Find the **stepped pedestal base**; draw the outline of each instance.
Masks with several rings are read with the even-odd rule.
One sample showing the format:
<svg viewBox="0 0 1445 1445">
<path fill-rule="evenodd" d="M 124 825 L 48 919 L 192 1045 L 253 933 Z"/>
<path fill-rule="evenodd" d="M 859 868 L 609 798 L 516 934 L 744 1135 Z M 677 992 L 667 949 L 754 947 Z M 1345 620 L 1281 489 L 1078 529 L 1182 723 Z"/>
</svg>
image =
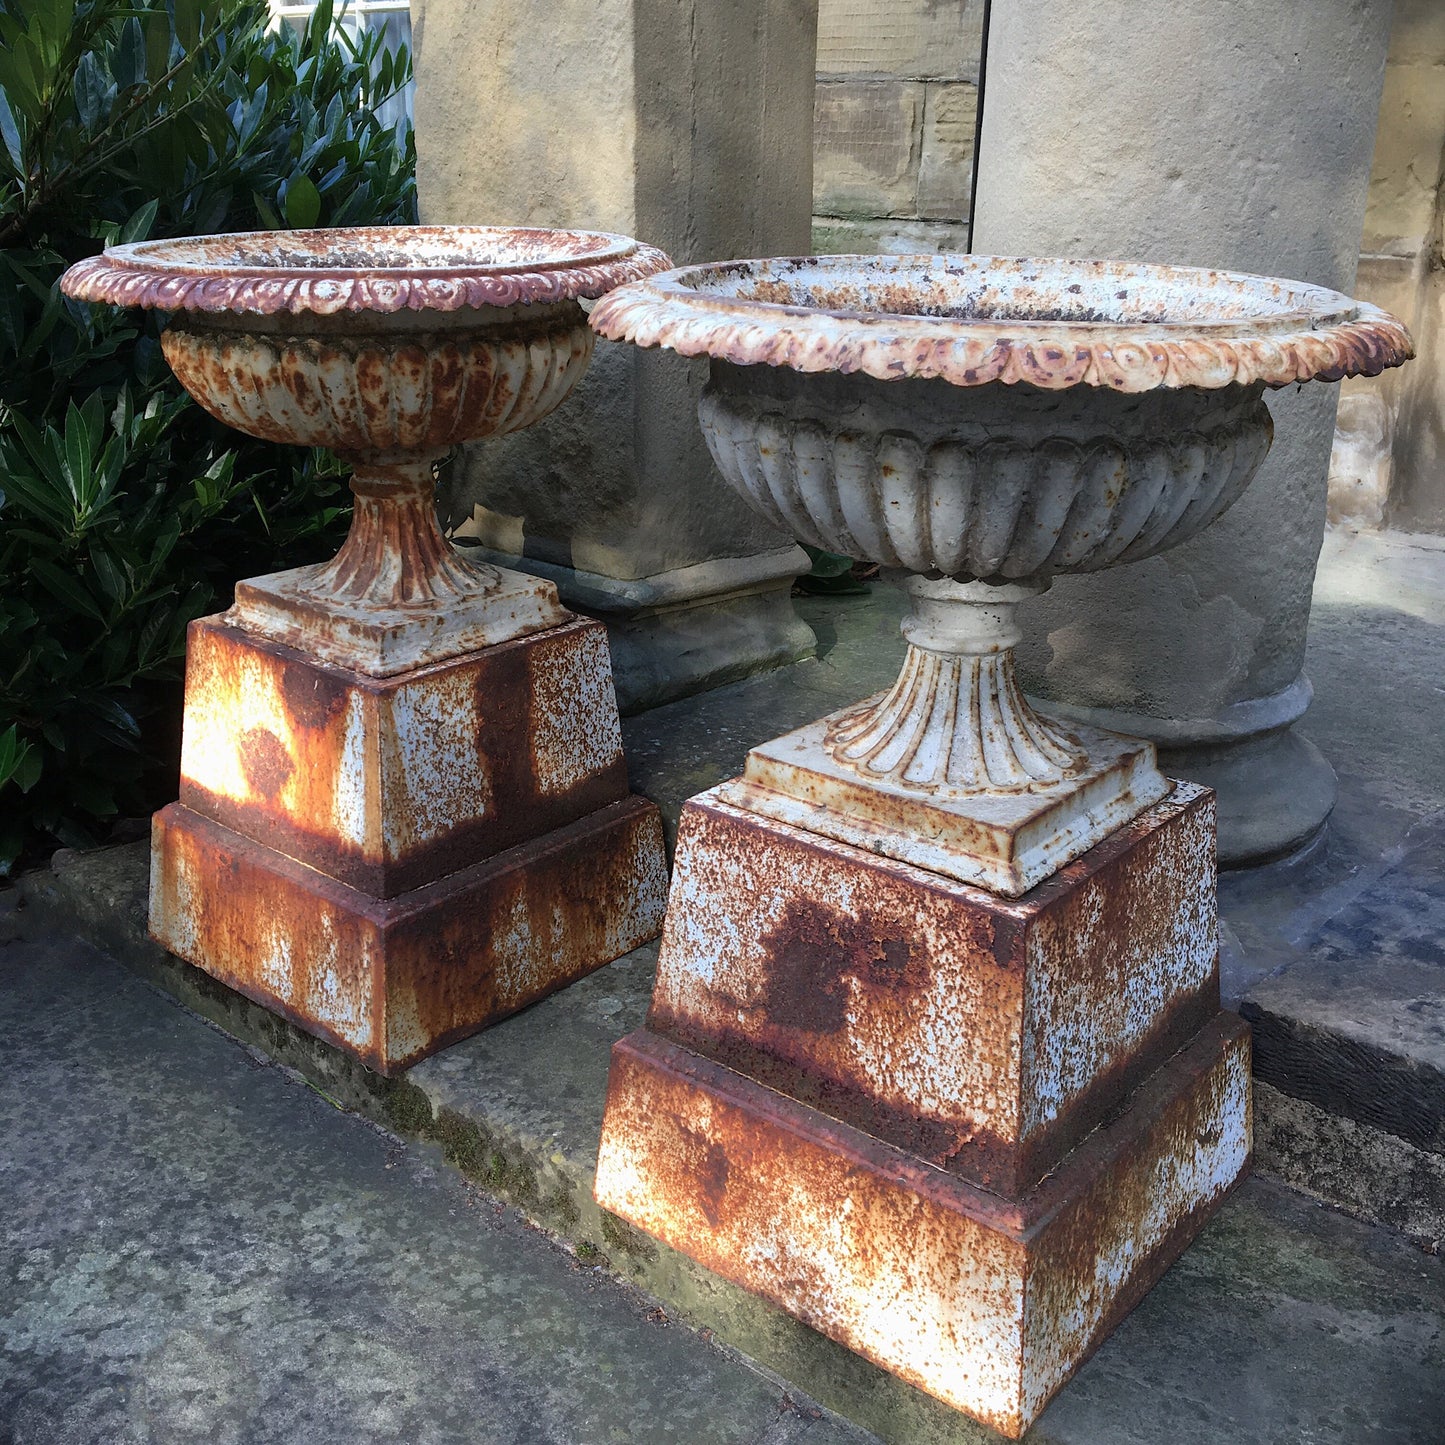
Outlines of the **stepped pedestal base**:
<svg viewBox="0 0 1445 1445">
<path fill-rule="evenodd" d="M 1013 1438 L 1020 1436 L 1051 1397 L 1183 1250 L 1243 1174 L 1249 1152 L 1249 1031 L 1235 1016 L 1223 1013 L 1137 1091 L 1123 1115 L 1094 1133 L 1034 1192 L 1016 1201 L 990 1193 L 644 1030 L 615 1047 L 596 1190 L 598 1203 L 897 1375 Z"/>
<path fill-rule="evenodd" d="M 388 1074 L 526 1005 L 656 936 L 665 904 L 666 872 L 660 816 L 653 805 L 629 795 L 604 628 L 578 620 L 385 678 L 330 664 L 236 625 L 230 614 L 193 623 L 189 638 L 180 802 L 156 816 L 150 926 L 159 943 L 223 981 Z"/>
<path fill-rule="evenodd" d="M 646 1027 L 615 1046 L 597 1175 L 597 1202 L 912 1383 L 1015 1437 L 1180 1251 L 1245 1170 L 1250 1149 L 1248 1029 L 1219 1008 L 1212 794 L 1186 783 L 1021 897 L 1009 898 L 756 811 L 757 785 L 736 780 L 688 802 L 682 815 L 656 985 Z"/>
</svg>

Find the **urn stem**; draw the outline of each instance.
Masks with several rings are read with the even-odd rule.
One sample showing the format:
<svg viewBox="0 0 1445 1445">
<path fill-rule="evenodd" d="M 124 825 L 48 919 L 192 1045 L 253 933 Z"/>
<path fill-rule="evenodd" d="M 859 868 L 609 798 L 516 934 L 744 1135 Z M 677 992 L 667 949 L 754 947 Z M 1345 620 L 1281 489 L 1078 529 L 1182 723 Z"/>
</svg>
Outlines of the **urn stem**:
<svg viewBox="0 0 1445 1445">
<path fill-rule="evenodd" d="M 355 500 L 351 529 L 337 557 L 312 571 L 305 590 L 318 597 L 388 607 L 438 608 L 465 598 L 473 598 L 497 585 L 500 576 L 493 566 L 471 561 L 445 538 L 436 518 L 432 467 L 435 455 L 355 458 L 351 487 Z"/>
<path fill-rule="evenodd" d="M 1088 764 L 1081 742 L 1062 727 L 1040 717 L 1026 702 L 1015 676 L 1013 649 L 1021 637 L 1015 615 L 1018 603 L 1047 590 L 1047 581 L 1001 585 L 913 577 L 907 582 L 913 605 L 901 628 L 909 644 L 902 670 L 892 689 L 840 715 L 828 732 L 827 745 L 835 760 L 863 774 L 936 794 L 971 795 L 1020 792 L 1075 776 Z"/>
</svg>

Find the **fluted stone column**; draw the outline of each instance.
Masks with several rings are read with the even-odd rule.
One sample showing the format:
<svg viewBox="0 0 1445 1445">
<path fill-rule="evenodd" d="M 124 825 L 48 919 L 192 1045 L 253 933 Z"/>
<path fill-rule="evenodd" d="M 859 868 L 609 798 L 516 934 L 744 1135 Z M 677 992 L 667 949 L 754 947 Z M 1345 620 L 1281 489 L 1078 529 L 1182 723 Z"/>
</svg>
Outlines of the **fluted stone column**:
<svg viewBox="0 0 1445 1445">
<path fill-rule="evenodd" d="M 525 0 L 413 0 L 419 195 L 424 221 L 558 225 L 622 231 L 664 247 L 677 262 L 808 251 L 817 0 Z M 554 417 L 516 436 L 473 446 L 452 472 L 443 500 L 460 535 L 476 537 L 494 560 L 555 579 L 566 603 L 608 621 L 620 700 L 631 710 L 808 654 L 815 642 L 790 602 L 791 581 L 809 565 L 801 549 L 759 520 L 717 477 L 694 417 L 706 365 L 600 341 L 588 376 Z"/>
<path fill-rule="evenodd" d="M 992 0 L 973 249 L 984 254 L 1103 257 L 1212 266 L 1298 278 L 1349 291 L 1354 281 L 1390 23 L 1391 4 L 1344 0 L 1265 6 L 1249 0 L 1182 0 L 1138 12 L 1108 0 Z M 1242 502 L 1202 536 L 1165 555 L 1090 577 L 1066 577 L 1026 612 L 1030 636 L 1020 655 L 1027 687 L 1056 713 L 1156 740 L 1165 769 L 1218 789 L 1221 860 L 1240 864 L 1288 852 L 1315 835 L 1333 805 L 1336 779 L 1326 758 L 1292 727 L 1308 705 L 1311 689 L 1302 669 L 1313 576 L 1321 540 L 1337 387 L 1314 385 L 1270 398 L 1277 431 L 1272 454 Z"/>
</svg>

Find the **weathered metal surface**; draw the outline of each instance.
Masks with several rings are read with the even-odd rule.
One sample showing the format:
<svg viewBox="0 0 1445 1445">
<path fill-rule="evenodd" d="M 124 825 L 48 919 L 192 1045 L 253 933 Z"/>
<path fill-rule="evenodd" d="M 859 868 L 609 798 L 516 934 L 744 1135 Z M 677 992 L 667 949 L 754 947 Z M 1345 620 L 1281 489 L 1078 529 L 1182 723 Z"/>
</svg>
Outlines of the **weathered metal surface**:
<svg viewBox="0 0 1445 1445">
<path fill-rule="evenodd" d="M 745 775 L 686 807 L 649 1029 L 617 1046 L 596 1191 L 602 1203 L 939 1396 L 1015 1436 L 1241 1173 L 1247 1153 L 1248 1045 L 1238 1022 L 1206 1024 L 1218 1003 L 1212 800 L 1198 790 L 1169 791 L 1148 745 L 1055 723 L 1032 712 L 1013 677 L 1014 608 L 1058 576 L 1148 557 L 1197 535 L 1244 492 L 1271 444 L 1264 386 L 1379 372 L 1412 355 L 1408 331 L 1385 312 L 1315 286 L 1218 272 L 1100 262 L 885 256 L 740 261 L 680 270 L 615 290 L 591 312 L 600 335 L 713 358 L 699 419 L 723 477 L 767 520 L 807 543 L 912 573 L 905 666 L 893 690 L 751 751 Z M 966 1179 L 1008 1196 L 971 1194 Z M 1132 1096 L 1124 1119 L 1100 1123 Z"/>
<path fill-rule="evenodd" d="M 862 372 L 882 380 L 937 376 L 958 387 L 1017 382 L 1049 389 L 1085 386 L 1129 392 L 1174 388 L 1288 383 L 1377 373 L 1414 355 L 1409 332 L 1397 319 L 1372 305 L 1305 283 L 1201 269 L 1113 262 L 950 256 L 852 256 L 743 260 L 666 272 L 612 293 L 593 311 L 592 325 L 602 336 L 745 364 L 764 364 L 808 372 Z"/>
<path fill-rule="evenodd" d="M 572 619 L 551 584 L 472 561 L 443 538 L 434 510 L 432 466 L 454 444 L 527 426 L 558 406 L 585 372 L 593 345 L 580 301 L 668 264 L 662 252 L 603 233 L 477 227 L 398 227 L 215 236 L 118 246 L 67 271 L 61 288 L 74 298 L 176 312 L 161 344 L 182 386 L 218 420 L 269 441 L 334 448 L 353 464 L 356 501 L 349 538 L 333 561 L 239 583 L 234 609 L 190 629 L 181 801 L 158 816 L 153 840 L 152 929 L 159 941 L 220 979 L 388 1071 L 518 1008 L 653 936 L 661 920 L 666 869 L 656 808 L 629 798 L 604 628 Z"/>
<path fill-rule="evenodd" d="M 178 312 L 162 336 L 163 351 L 182 385 L 212 416 L 248 434 L 283 443 L 334 448 L 354 465 L 357 502 L 348 543 L 331 563 L 257 579 L 239 592 L 239 616 L 246 626 L 371 676 L 392 675 L 565 620 L 554 591 L 532 582 L 506 584 L 497 570 L 461 556 L 441 535 L 433 509 L 432 465 L 456 443 L 524 428 L 558 406 L 586 371 L 593 343 L 580 302 L 669 264 L 663 252 L 606 233 L 487 227 L 376 227 L 213 236 L 115 246 L 67 271 L 61 287 L 76 299 Z"/>
<path fill-rule="evenodd" d="M 1070 738 L 1084 751 L 1084 761 L 1053 787 L 1021 786 L 972 790 L 958 786 L 912 787 L 896 773 L 869 773 L 840 761 L 829 741 L 830 729 L 855 710 L 849 708 L 750 750 L 742 781 L 724 785 L 721 797 L 753 812 L 1010 897 L 1020 897 L 1168 794 L 1172 784 L 1158 772 L 1153 744 L 1083 727 L 1072 728 Z"/>
<path fill-rule="evenodd" d="M 248 632 L 298 648 L 314 658 L 371 678 L 390 678 L 563 625 L 575 617 L 560 602 L 553 582 L 472 560 L 440 536 L 430 495 L 414 503 L 393 499 L 369 516 L 361 468 L 352 480 L 358 503 L 347 544 L 333 561 L 240 581 L 228 619 Z"/>
<path fill-rule="evenodd" d="M 551 585 L 476 562 L 443 538 L 435 515 L 433 463 L 454 442 L 521 429 L 543 417 L 563 401 L 588 367 L 592 341 L 579 305 L 567 302 L 494 311 L 379 318 L 365 313 L 259 320 L 248 316 L 180 317 L 162 334 L 163 349 L 180 382 L 214 417 L 249 434 L 292 444 L 332 447 L 352 461 L 355 504 L 349 537 L 334 560 L 244 582 L 237 589 L 237 618 L 243 625 L 355 670 L 383 677 L 558 624 L 568 617 Z M 443 325 L 462 317 L 467 329 Z"/>
<path fill-rule="evenodd" d="M 191 809 L 364 892 L 386 899 L 448 874 L 626 798 L 628 786 L 605 631 L 596 621 L 581 621 L 381 682 L 339 669 L 230 625 L 224 616 L 198 620 L 189 632 L 180 798 Z"/>
<path fill-rule="evenodd" d="M 887 382 L 863 375 L 803 375 L 784 369 L 717 364 L 698 408 L 702 429 L 724 478 L 763 516 L 811 545 L 922 574 L 1023 582 L 1103 568 L 1165 551 L 1203 530 L 1242 494 L 1269 450 L 1273 426 L 1260 383 L 1209 390 L 1161 390 L 1138 396 L 1080 387 L 1068 391 L 954 386 L 942 380 Z"/>
<path fill-rule="evenodd" d="M 1248 1032 L 1236 1017 L 1222 1013 L 1142 1086 L 1123 1115 L 1093 1133 L 1038 1190 L 1018 1201 L 999 1198 L 642 1030 L 615 1046 L 596 1184 L 598 1203 L 901 1377 L 1013 1438 L 1020 1436 L 1062 1384 L 1176 1257 L 1243 1174 L 1250 1149 Z"/>
<path fill-rule="evenodd" d="M 218 420 L 250 435 L 289 444 L 329 447 L 345 454 L 416 452 L 434 455 L 461 441 L 519 430 L 548 414 L 564 399 L 589 366 L 593 339 L 579 305 L 567 303 L 468 315 L 467 328 L 409 314 L 410 327 L 348 314 L 345 332 L 307 316 L 287 317 L 284 330 L 258 329 L 251 318 L 180 316 L 161 335 L 165 358 L 186 390 Z M 420 334 L 429 319 L 433 334 Z"/>
<path fill-rule="evenodd" d="M 108 246 L 101 255 L 75 264 L 62 281 L 66 294 L 87 301 L 179 311 L 252 314 L 365 312 L 388 315 L 403 311 L 439 312 L 598 297 L 616 285 L 660 271 L 671 264 L 663 252 L 624 236 L 598 232 L 486 226 L 414 226 L 238 233 Z"/>
<path fill-rule="evenodd" d="M 1017 902 L 720 803 L 718 789 L 686 804 L 648 1027 L 960 1177 L 1012 1195 L 1031 1187 L 1219 1008 L 1211 793 L 1183 783 L 1172 796 Z"/>
<path fill-rule="evenodd" d="M 704 431 L 724 477 L 765 516 L 812 545 L 911 571 L 912 610 L 901 626 L 910 646 L 894 689 L 829 718 L 822 737 L 795 735 L 796 769 L 774 772 L 772 787 L 805 804 L 826 803 L 819 827 L 836 818 L 840 836 L 854 839 L 875 820 L 854 775 L 883 792 L 924 796 L 986 833 L 1000 826 L 1008 838 L 971 847 L 952 825 L 953 847 L 934 850 L 945 871 L 1016 895 L 1168 790 L 1146 749 L 1120 767 L 1118 744 L 1094 734 L 1090 739 L 1035 714 L 1015 680 L 1013 648 L 1022 635 L 1014 614 L 1057 573 L 1095 570 L 1172 547 L 1208 525 L 1243 492 L 1268 450 L 1272 428 L 1261 385 L 1129 395 L 1080 387 L 1068 391 L 952 386 L 941 380 L 884 383 L 867 376 L 803 375 L 783 369 L 718 365 L 699 409 Z M 887 851 L 920 863 L 916 844 L 936 836 L 924 809 L 902 820 L 903 844 Z"/>
<path fill-rule="evenodd" d="M 642 799 L 630 798 L 396 899 L 379 900 L 358 892 L 176 803 L 155 816 L 150 924 L 157 941 L 221 981 L 389 1074 L 553 992 L 654 936 L 662 918 L 667 884 L 659 813 Z"/>
</svg>

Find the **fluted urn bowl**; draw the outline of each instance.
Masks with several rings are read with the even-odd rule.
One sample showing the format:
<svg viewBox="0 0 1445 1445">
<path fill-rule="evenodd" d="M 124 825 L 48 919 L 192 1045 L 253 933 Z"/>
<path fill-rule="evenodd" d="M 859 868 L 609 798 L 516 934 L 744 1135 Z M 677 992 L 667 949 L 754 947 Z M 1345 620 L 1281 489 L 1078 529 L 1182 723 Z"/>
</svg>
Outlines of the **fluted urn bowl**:
<svg viewBox="0 0 1445 1445">
<path fill-rule="evenodd" d="M 246 434 L 278 442 L 332 448 L 353 465 L 357 503 L 348 543 L 332 562 L 239 584 L 236 611 L 244 623 L 328 660 L 382 676 L 553 624 L 565 617 L 552 590 L 532 584 L 502 586 L 497 569 L 472 563 L 443 539 L 434 516 L 432 466 L 452 445 L 530 426 L 561 403 L 586 370 L 594 341 L 581 303 L 670 264 L 663 253 L 623 236 L 595 232 L 476 226 L 416 226 L 228 234 L 116 246 L 72 267 L 61 281 L 65 293 L 80 300 L 157 309 L 172 314 L 161 338 L 164 355 L 184 387 L 213 416 Z"/>
<path fill-rule="evenodd" d="M 895 688 L 807 730 L 808 778 L 754 752 L 747 777 L 798 797 L 818 818 L 831 809 L 877 824 L 881 799 L 850 786 L 857 781 L 967 813 L 971 824 L 1024 817 L 1049 819 L 1033 864 L 1015 866 L 1019 837 L 985 839 L 980 846 L 1010 855 L 1005 877 L 965 869 L 958 875 L 1016 892 L 1167 792 L 1147 745 L 1062 726 L 1032 711 L 1013 679 L 1014 607 L 1058 576 L 1140 559 L 1181 543 L 1211 523 L 1244 491 L 1269 449 L 1272 429 L 1265 388 L 1378 372 L 1412 355 L 1406 328 L 1378 308 L 1312 285 L 1215 271 L 1106 262 L 950 256 L 839 256 L 734 262 L 669 271 L 612 292 L 592 312 L 600 335 L 713 358 L 699 419 L 721 474 L 763 516 L 804 543 L 908 572 L 914 608 L 902 626 L 911 646 Z M 839 834 L 935 866 L 936 853 L 846 825 Z"/>
</svg>

